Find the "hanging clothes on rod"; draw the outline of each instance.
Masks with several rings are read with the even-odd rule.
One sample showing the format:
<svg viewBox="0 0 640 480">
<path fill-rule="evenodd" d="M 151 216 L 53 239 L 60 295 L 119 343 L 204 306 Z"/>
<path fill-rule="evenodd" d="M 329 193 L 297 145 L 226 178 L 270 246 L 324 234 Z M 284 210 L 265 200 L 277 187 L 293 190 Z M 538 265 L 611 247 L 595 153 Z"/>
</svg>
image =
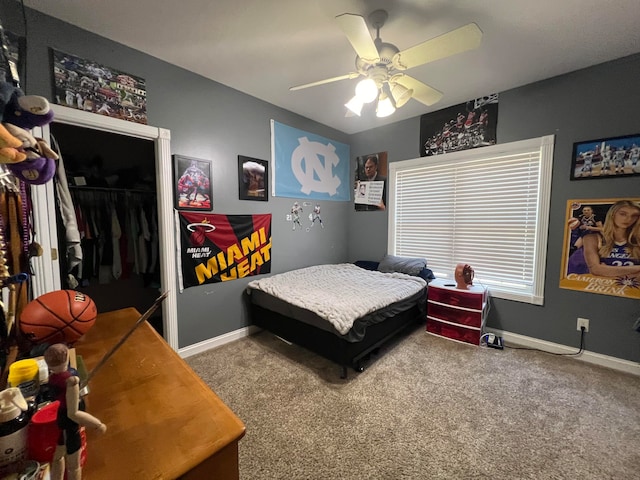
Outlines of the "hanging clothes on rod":
<svg viewBox="0 0 640 480">
<path fill-rule="evenodd" d="M 155 286 L 158 269 L 158 260 L 157 256 L 158 244 L 157 219 L 157 205 L 155 192 L 95 187 L 69 187 L 75 208 L 83 255 L 83 262 L 72 273 L 79 285 L 85 287 L 95 283 L 104 284 L 123 278 L 129 278 L 133 274 L 141 275 L 144 280 L 144 286 Z"/>
</svg>

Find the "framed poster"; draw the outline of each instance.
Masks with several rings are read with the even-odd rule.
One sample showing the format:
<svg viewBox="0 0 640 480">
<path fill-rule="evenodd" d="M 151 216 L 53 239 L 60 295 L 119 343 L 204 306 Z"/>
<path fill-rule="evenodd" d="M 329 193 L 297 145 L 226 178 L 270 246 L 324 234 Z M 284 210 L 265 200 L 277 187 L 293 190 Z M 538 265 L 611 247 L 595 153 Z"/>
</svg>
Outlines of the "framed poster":
<svg viewBox="0 0 640 480">
<path fill-rule="evenodd" d="M 578 180 L 600 178 L 613 178 L 627 176 L 640 175 L 640 134 L 630 135 L 578 142 L 574 143 L 571 166 L 571 180 Z"/>
<path fill-rule="evenodd" d="M 212 209 L 212 162 L 208 160 L 193 158 L 175 154 L 177 155 L 173 155 L 174 169 L 174 189 L 175 207 L 180 210 L 197 211 L 207 211 Z"/>
<path fill-rule="evenodd" d="M 560 286 L 562 288 L 598 294 L 640 299 L 640 197 L 634 198 L 585 199 L 569 200 L 567 203 Z"/>
<path fill-rule="evenodd" d="M 386 196 L 387 170 L 388 165 L 387 152 L 379 152 L 360 156 L 356 158 L 356 163 L 354 183 L 354 203 L 356 211 L 378 211 L 385 210 L 387 201 Z"/>
<path fill-rule="evenodd" d="M 20 76 L 24 74 L 24 70 L 26 43 L 26 38 L 13 33 L 7 30 L 4 30 L 4 36 L 6 40 L 8 57 L 5 62 L 0 62 L 0 80 L 11 83 L 18 81 Z"/>
<path fill-rule="evenodd" d="M 268 184 L 268 161 L 259 159 L 238 155 L 238 177 L 239 199 L 242 200 L 268 201 L 268 190 L 266 187 Z"/>
</svg>

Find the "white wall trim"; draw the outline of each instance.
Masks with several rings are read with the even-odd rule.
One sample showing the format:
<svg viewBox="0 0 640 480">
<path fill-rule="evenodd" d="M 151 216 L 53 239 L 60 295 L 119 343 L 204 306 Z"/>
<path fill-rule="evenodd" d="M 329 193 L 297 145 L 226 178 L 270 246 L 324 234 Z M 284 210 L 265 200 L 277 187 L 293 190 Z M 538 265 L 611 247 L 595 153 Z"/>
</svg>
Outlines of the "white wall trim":
<svg viewBox="0 0 640 480">
<path fill-rule="evenodd" d="M 248 326 L 198 343 L 179 349 L 178 353 L 182 358 L 186 358 L 226 344 L 254 334 L 261 330 L 261 329 L 255 326 Z"/>
<path fill-rule="evenodd" d="M 538 349 L 555 353 L 569 353 L 576 352 L 577 348 L 551 342 L 517 334 L 490 328 L 484 330 L 503 337 L 503 341 L 519 346 Z M 567 358 L 572 358 L 589 363 L 640 376 L 640 363 L 630 361 L 585 350 L 581 355 L 572 356 Z"/>
<path fill-rule="evenodd" d="M 54 122 L 57 122 L 150 140 L 155 144 L 156 189 L 158 201 L 158 221 L 160 254 L 159 259 L 162 288 L 169 293 L 162 306 L 164 338 L 173 350 L 178 350 L 177 288 L 176 283 L 177 274 L 175 258 L 175 246 L 176 242 L 173 225 L 173 178 L 170 145 L 171 134 L 169 130 L 110 117 L 80 110 L 52 104 L 51 108 L 54 113 Z M 32 188 L 34 204 L 34 216 L 37 240 L 42 245 L 44 254 L 33 262 L 36 281 L 33 286 L 34 298 L 50 291 L 61 289 L 59 256 L 54 253 L 57 249 L 57 231 L 55 219 L 55 197 L 51 181 L 44 185 Z M 43 138 L 49 138 L 50 130 L 49 125 L 45 125 L 39 133 Z"/>
</svg>

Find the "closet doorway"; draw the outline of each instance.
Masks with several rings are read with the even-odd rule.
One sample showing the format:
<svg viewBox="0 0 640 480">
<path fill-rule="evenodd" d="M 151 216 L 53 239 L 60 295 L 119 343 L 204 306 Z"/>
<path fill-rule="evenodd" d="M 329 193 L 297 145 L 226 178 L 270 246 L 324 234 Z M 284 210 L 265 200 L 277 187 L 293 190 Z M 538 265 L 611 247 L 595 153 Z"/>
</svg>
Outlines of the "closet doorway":
<svg viewBox="0 0 640 480">
<path fill-rule="evenodd" d="M 143 313 L 161 293 L 158 248 L 158 220 L 154 144 L 151 140 L 54 122 L 49 125 L 51 135 L 61 154 L 81 236 L 82 263 L 72 268 L 66 264 L 65 255 L 60 254 L 61 288 L 78 290 L 93 299 L 100 313 L 131 307 Z M 159 334 L 163 336 L 162 311 L 161 306 L 148 320 Z M 66 251 L 64 222 L 58 217 L 59 252 Z"/>
<path fill-rule="evenodd" d="M 106 262 L 95 262 L 91 277 L 86 269 L 77 279 L 79 283 L 76 289 L 87 294 L 96 302 L 99 313 L 132 306 L 143 313 L 163 290 L 170 293 L 161 306 L 162 316 L 152 319 L 151 323 L 174 350 L 178 350 L 175 245 L 173 217 L 172 165 L 170 155 L 170 131 L 116 119 L 52 104 L 55 116 L 53 123 L 43 128 L 40 134 L 45 138 L 53 137 L 60 147 L 67 172 L 71 194 L 74 200 L 84 204 L 87 211 L 98 218 L 96 207 L 112 204 L 121 218 L 136 218 L 139 227 L 141 217 L 150 222 L 146 226 L 158 225 L 156 249 L 151 238 L 152 228 L 148 230 L 149 238 L 144 251 L 131 250 L 132 242 L 119 243 L 127 252 L 118 252 L 121 259 L 128 258 L 122 267 L 125 278 L 114 278 L 112 265 L 108 266 Z M 57 207 L 53 185 L 49 183 L 34 188 L 34 225 L 37 241 L 43 246 L 44 254 L 34 261 L 34 297 L 56 289 L 73 288 L 73 279 L 69 278 L 65 269 L 63 232 L 59 231 L 54 220 Z M 145 256 L 130 264 L 135 252 Z M 108 254 L 113 255 L 112 244 Z M 93 228 L 100 229 L 95 222 Z"/>
</svg>

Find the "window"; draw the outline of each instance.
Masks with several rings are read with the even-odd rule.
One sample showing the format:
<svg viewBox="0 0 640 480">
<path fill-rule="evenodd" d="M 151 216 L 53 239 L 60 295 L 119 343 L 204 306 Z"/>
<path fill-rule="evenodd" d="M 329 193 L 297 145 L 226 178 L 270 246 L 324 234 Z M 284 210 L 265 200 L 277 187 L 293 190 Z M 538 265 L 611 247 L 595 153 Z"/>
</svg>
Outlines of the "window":
<svg viewBox="0 0 640 480">
<path fill-rule="evenodd" d="M 545 137 L 485 147 L 447 154 L 390 163 L 390 195 L 389 252 L 395 255 L 426 258 L 429 266 L 438 278 L 452 278 L 457 263 L 468 263 L 474 268 L 476 281 L 490 288 L 491 296 L 542 305 L 543 299 L 554 136 Z"/>
</svg>

